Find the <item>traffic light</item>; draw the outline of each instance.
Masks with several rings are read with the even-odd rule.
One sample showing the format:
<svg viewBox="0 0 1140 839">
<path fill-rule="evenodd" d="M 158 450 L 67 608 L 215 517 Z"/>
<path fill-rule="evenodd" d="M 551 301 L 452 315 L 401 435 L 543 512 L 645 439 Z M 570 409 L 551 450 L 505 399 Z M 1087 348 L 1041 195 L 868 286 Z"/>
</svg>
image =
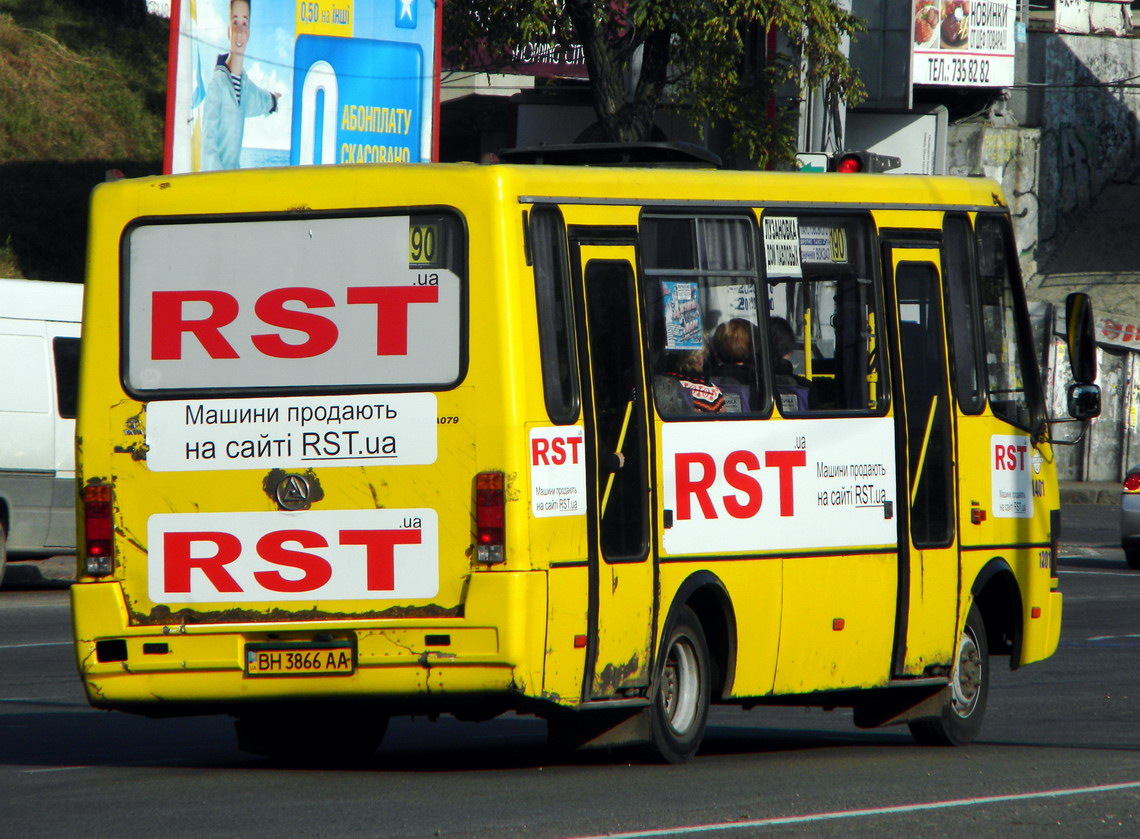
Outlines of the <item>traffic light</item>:
<svg viewBox="0 0 1140 839">
<path fill-rule="evenodd" d="M 899 167 L 902 163 L 898 157 L 879 154 L 863 150 L 851 150 L 838 153 L 829 158 L 828 171 L 843 173 L 874 173 L 885 172 Z"/>
</svg>

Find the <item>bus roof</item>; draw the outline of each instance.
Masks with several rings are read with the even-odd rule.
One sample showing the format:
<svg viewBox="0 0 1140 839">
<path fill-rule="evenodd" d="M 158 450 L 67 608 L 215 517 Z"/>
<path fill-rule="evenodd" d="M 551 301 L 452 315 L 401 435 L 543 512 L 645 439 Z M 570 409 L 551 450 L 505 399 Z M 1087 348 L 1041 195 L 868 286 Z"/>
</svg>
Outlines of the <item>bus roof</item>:
<svg viewBox="0 0 1140 839">
<path fill-rule="evenodd" d="M 986 209 L 1006 206 L 999 184 L 986 178 L 905 175 L 766 172 L 691 168 L 448 163 L 271 168 L 126 179 L 96 186 L 94 197 L 132 195 L 124 206 L 140 216 L 202 212 L 212 215 L 252 212 L 318 212 L 352 207 L 399 206 L 461 206 L 474 197 L 524 204 L 537 203 L 748 207 L 789 205 L 828 208 L 880 207 Z"/>
</svg>

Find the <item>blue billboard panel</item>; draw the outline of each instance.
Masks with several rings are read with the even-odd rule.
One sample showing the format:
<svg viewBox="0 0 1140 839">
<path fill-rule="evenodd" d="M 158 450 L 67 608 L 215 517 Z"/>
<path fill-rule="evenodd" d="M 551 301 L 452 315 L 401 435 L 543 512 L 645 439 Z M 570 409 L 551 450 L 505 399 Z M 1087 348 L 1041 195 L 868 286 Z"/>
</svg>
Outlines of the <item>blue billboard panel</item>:
<svg viewBox="0 0 1140 839">
<path fill-rule="evenodd" d="M 433 159 L 438 94 L 437 47 L 439 0 L 256 0 L 175 0 L 171 15 L 172 30 L 165 168 L 168 173 L 285 165 L 419 162 Z"/>
</svg>

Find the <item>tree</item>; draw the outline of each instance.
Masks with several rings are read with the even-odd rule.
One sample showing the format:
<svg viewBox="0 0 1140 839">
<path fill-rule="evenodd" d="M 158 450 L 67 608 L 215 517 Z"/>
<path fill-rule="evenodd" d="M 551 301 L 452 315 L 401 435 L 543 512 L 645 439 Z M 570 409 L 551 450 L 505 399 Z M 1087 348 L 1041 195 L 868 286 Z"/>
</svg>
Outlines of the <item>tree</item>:
<svg viewBox="0 0 1140 839">
<path fill-rule="evenodd" d="M 730 149 L 740 158 L 762 167 L 792 160 L 796 149 L 798 103 L 808 91 L 822 87 L 830 104 L 844 100 L 857 105 L 864 89 L 840 49 L 841 38 L 862 28 L 861 21 L 829 0 L 447 0 L 444 9 L 444 44 L 451 57 L 481 55 L 485 69 L 509 69 L 514 47 L 531 42 L 582 46 L 598 123 L 608 140 L 626 142 L 650 139 L 655 111 L 662 105 L 678 106 L 696 126 L 716 124 L 728 131 Z"/>
</svg>

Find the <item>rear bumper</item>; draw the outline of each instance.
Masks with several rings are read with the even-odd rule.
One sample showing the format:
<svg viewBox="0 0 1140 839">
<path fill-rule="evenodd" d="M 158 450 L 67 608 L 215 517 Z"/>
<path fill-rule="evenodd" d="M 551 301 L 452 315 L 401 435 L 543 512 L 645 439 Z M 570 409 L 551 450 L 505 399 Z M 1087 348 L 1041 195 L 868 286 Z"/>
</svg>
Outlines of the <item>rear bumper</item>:
<svg viewBox="0 0 1140 839">
<path fill-rule="evenodd" d="M 76 584 L 71 589 L 77 661 L 90 703 L 96 707 L 159 715 L 226 710 L 232 706 L 275 701 L 368 700 L 448 711 L 450 698 L 462 705 L 472 695 L 499 695 L 506 704 L 540 693 L 544 638 L 541 631 L 528 632 L 528 627 L 542 627 L 545 604 L 545 574 L 538 572 L 484 574 L 470 588 L 464 617 L 385 621 L 339 621 L 158 626 L 130 626 L 119 583 Z M 298 675 L 249 676 L 246 671 L 247 644 L 327 643 L 347 641 L 354 653 L 355 669 L 350 675 L 313 673 Z"/>
</svg>

